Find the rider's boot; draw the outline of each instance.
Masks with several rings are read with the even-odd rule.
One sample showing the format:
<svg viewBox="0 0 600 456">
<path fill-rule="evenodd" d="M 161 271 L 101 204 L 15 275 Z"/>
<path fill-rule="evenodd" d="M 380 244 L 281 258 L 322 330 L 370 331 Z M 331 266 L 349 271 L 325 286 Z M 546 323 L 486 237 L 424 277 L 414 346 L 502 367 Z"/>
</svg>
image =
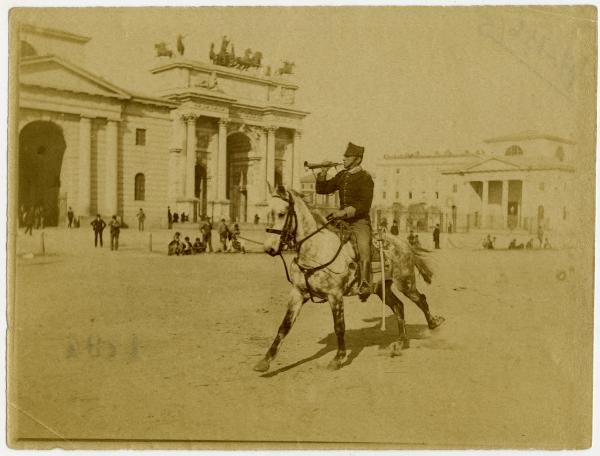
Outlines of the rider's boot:
<svg viewBox="0 0 600 456">
<path fill-rule="evenodd" d="M 358 295 L 361 301 L 365 302 L 368 298 L 371 293 L 373 293 L 373 288 L 371 282 L 371 261 L 370 260 L 366 261 L 360 261 L 360 272 L 361 282 L 359 286 Z"/>
</svg>

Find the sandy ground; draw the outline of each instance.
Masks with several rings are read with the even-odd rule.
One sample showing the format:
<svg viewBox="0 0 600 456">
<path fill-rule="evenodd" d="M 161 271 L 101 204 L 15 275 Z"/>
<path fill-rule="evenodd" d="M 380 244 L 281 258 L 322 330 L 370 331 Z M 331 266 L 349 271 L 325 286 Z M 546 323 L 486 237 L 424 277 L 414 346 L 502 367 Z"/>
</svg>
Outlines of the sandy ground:
<svg viewBox="0 0 600 456">
<path fill-rule="evenodd" d="M 48 229 L 45 233 L 45 256 L 23 257 L 24 252 L 40 252 L 40 232 L 29 238 L 19 233 L 16 264 L 14 322 L 11 333 L 13 387 L 10 408 L 17 437 L 57 440 L 62 447 L 77 447 L 85 439 L 126 439 L 218 441 L 285 442 L 287 446 L 303 442 L 386 443 L 396 447 L 583 447 L 590 432 L 592 307 L 582 299 L 583 285 L 576 250 L 490 251 L 446 247 L 453 245 L 478 245 L 479 235 L 447 242 L 430 256 L 436 272 L 433 285 L 420 284 L 434 313 L 446 317 L 445 325 L 431 332 L 418 308 L 404 297 L 411 347 L 398 357 L 390 358 L 389 345 L 397 337 L 397 326 L 387 309 L 387 331 L 379 331 L 381 302 L 373 296 L 364 304 L 353 298 L 346 299 L 346 338 L 350 356 L 341 370 L 332 372 L 325 368 L 337 349 L 328 304 L 307 303 L 269 373 L 263 376 L 252 369 L 270 345 L 284 313 L 288 287 L 280 261 L 263 254 L 218 254 L 168 258 L 165 254 L 169 231 L 153 232 L 153 252 L 148 251 L 149 234 L 124 229 L 119 252 L 94 247 L 90 231 Z M 258 240 L 261 232 L 246 234 Z"/>
</svg>

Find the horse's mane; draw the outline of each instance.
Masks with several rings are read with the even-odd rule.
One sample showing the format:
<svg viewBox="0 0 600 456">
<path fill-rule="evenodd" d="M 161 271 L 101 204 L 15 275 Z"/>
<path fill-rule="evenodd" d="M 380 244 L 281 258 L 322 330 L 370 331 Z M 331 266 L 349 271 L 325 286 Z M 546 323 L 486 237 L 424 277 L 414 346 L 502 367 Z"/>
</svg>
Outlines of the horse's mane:
<svg viewBox="0 0 600 456">
<path fill-rule="evenodd" d="M 308 203 L 304 198 L 304 196 L 301 192 L 291 189 L 290 192 L 296 199 L 300 199 L 307 208 L 317 223 L 318 224 L 323 225 L 327 223 L 326 217 L 321 214 L 319 210 L 315 208 L 312 204 Z"/>
</svg>

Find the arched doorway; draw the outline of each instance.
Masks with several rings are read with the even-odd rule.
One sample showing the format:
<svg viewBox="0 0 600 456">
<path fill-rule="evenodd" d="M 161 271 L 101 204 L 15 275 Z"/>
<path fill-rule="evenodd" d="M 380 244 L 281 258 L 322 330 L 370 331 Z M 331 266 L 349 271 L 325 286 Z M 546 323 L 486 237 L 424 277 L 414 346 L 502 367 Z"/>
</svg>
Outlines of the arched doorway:
<svg viewBox="0 0 600 456">
<path fill-rule="evenodd" d="M 227 139 L 227 197 L 230 201 L 230 220 L 238 222 L 247 222 L 247 179 L 249 159 L 249 153 L 252 148 L 250 140 L 244 133 L 238 132 L 230 135 Z"/>
<path fill-rule="evenodd" d="M 42 207 L 44 215 L 44 225 L 55 226 L 66 216 L 66 201 L 59 207 L 61 181 L 60 179 L 63 157 L 66 146 L 62 130 L 59 126 L 51 122 L 43 121 L 35 121 L 25 126 L 20 133 L 19 142 L 19 208 L 23 207 L 26 209 Z"/>
</svg>

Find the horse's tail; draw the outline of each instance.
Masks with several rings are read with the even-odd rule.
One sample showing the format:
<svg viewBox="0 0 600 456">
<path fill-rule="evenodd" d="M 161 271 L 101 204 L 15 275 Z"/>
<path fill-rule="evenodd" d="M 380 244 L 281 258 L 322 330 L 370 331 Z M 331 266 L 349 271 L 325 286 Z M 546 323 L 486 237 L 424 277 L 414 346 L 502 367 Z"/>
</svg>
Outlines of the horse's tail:
<svg viewBox="0 0 600 456">
<path fill-rule="evenodd" d="M 409 244 L 409 243 L 399 239 L 395 236 L 387 234 L 386 237 L 386 241 L 390 242 L 398 253 L 399 254 L 409 255 L 412 259 L 416 268 L 426 283 L 431 284 L 433 275 L 433 272 L 425 256 L 428 250 L 420 248 L 416 248 Z"/>
</svg>

